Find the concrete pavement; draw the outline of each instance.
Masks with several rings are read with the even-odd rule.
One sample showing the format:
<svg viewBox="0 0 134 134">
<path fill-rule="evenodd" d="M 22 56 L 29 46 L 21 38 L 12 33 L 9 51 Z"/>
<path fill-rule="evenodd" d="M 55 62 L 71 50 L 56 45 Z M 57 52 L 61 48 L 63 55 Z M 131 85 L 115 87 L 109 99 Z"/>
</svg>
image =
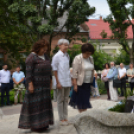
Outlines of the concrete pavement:
<svg viewBox="0 0 134 134">
<path fill-rule="evenodd" d="M 4 115 L 0 121 L 0 134 L 22 134 L 26 133 L 31 134 L 37 134 L 35 133 L 34 133 L 29 130 L 22 130 L 17 128 L 19 119 L 19 117 L 21 106 L 19 103 L 18 105 L 16 105 L 4 107 L 1 109 L 4 114 Z M 46 132 L 45 130 L 44 134 L 77 134 L 76 130 L 72 124 L 68 126 L 60 126 L 58 122 L 58 118 L 57 103 L 55 102 L 53 102 L 53 110 L 54 112 L 55 122 L 54 126 L 50 126 L 50 127 Z M 91 103 L 93 107 L 93 109 L 104 109 L 108 110 L 107 109 L 114 106 L 117 102 L 108 101 L 106 100 L 107 96 L 105 95 L 104 95 L 99 98 L 91 98 Z M 77 110 L 72 108 L 69 105 L 68 107 L 69 121 L 73 123 L 74 121 L 75 123 L 75 116 L 77 116 L 79 114 Z M 93 110 L 92 109 L 88 109 L 91 110 Z M 121 97 L 120 99 L 122 99 Z"/>
</svg>

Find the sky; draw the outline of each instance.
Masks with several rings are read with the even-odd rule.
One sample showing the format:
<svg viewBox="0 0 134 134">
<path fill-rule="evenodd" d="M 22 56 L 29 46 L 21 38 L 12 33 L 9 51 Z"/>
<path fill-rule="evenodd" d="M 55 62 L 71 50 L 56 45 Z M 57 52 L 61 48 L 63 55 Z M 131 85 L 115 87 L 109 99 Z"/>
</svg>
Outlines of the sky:
<svg viewBox="0 0 134 134">
<path fill-rule="evenodd" d="M 100 15 L 104 18 L 108 15 L 110 14 L 110 10 L 108 4 L 107 5 L 107 0 L 88 0 L 89 3 L 92 8 L 93 5 L 96 9 L 95 15 L 94 13 L 93 16 L 90 16 L 89 19 L 99 19 Z"/>
</svg>

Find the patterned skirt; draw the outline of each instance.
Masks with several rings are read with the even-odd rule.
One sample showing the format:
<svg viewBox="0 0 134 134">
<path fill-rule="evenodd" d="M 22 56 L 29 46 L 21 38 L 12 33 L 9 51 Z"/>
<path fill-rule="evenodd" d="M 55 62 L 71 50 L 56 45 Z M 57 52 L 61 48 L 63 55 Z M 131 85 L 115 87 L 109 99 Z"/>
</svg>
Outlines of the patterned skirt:
<svg viewBox="0 0 134 134">
<path fill-rule="evenodd" d="M 19 122 L 19 124 L 18 128 L 27 129 L 31 129 L 29 128 L 36 129 L 43 128 L 53 124 L 53 113 L 51 100 L 50 89 L 47 89 L 43 87 L 41 88 L 36 89 L 35 88 L 34 93 L 31 94 L 27 89 L 26 91 L 23 104 L 21 111 Z"/>
</svg>

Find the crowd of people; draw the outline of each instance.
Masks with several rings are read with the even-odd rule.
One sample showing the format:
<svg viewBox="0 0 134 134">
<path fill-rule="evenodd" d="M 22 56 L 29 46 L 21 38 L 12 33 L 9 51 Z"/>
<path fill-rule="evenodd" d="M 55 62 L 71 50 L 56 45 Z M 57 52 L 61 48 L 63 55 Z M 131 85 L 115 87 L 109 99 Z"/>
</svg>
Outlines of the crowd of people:
<svg viewBox="0 0 134 134">
<path fill-rule="evenodd" d="M 102 80 L 105 84 L 105 88 L 107 91 L 108 100 L 117 101 L 118 101 L 118 88 L 120 89 L 120 93 L 119 97 L 121 97 L 125 95 L 126 95 L 127 91 L 126 90 L 126 83 L 129 83 L 130 85 L 131 91 L 133 95 L 134 81 L 134 70 L 133 65 L 134 64 L 130 63 L 128 71 L 126 68 L 125 68 L 123 63 L 120 63 L 120 67 L 116 67 L 114 62 L 111 62 L 109 66 L 109 63 L 107 63 L 105 64 L 105 68 L 102 72 L 101 77 Z"/>
<path fill-rule="evenodd" d="M 93 91 L 93 96 L 100 96 L 99 90 L 97 84 L 97 74 L 95 70 L 93 57 L 91 56 L 94 54 L 95 50 L 93 45 L 89 43 L 83 44 L 81 47 L 81 53 L 74 58 L 71 69 L 69 63 L 70 58 L 67 52 L 69 45 L 69 41 L 65 39 L 60 39 L 57 44 L 60 50 L 52 57 L 52 63 L 47 53 L 49 48 L 49 44 L 45 39 L 41 39 L 34 44 L 31 52 L 26 59 L 26 83 L 25 81 L 26 90 L 20 115 L 18 127 L 22 129 L 30 129 L 34 131 L 38 132 L 46 130 L 49 126 L 54 124 L 53 110 L 52 106 L 50 90 L 54 88 L 54 101 L 57 101 L 57 105 L 60 125 L 65 125 L 63 126 L 69 125 L 68 118 L 68 104 L 74 108 L 77 108 L 80 113 L 85 111 L 89 108 L 93 108 L 90 102 L 91 91 Z M 119 69 L 116 68 L 114 62 L 110 62 L 110 66 L 109 63 L 105 63 L 105 68 L 102 72 L 101 78 L 105 83 L 105 87 L 107 91 L 108 99 L 114 101 L 118 101 L 117 85 L 121 87 L 121 96 L 125 95 L 126 89 L 126 75 L 128 76 L 132 91 L 134 86 L 133 80 L 134 76 L 133 64 L 130 64 L 130 68 L 127 72 L 122 62 Z M 5 91 L 8 91 L 9 85 L 10 73 L 7 69 L 6 64 L 0 72 L 0 79 L 2 94 L 3 96 Z M 22 88 L 24 86 L 23 83 L 25 76 L 23 72 L 21 72 L 18 66 L 12 76 L 14 84 L 14 87 L 18 88 Z M 15 94 L 15 103 L 19 102 L 16 97 L 17 92 Z M 7 101 L 9 104 L 8 92 L 7 92 Z M 19 101 L 22 102 L 22 96 Z M 118 79 L 120 84 L 117 83 Z M 21 91 L 19 95 L 21 96 Z M 68 99 L 70 95 L 70 100 Z M 1 103 L 3 104 L 3 99 Z"/>
<path fill-rule="evenodd" d="M 7 104 L 7 105 L 11 105 L 9 97 L 10 97 L 9 93 L 11 89 L 15 88 L 13 89 L 15 90 L 14 93 L 14 104 L 17 104 L 18 102 L 18 94 L 20 99 L 20 101 L 19 99 L 20 103 L 23 103 L 23 90 L 21 90 L 25 88 L 24 84 L 25 78 L 24 72 L 20 71 L 20 66 L 18 66 L 16 67 L 16 71 L 12 73 L 8 70 L 8 65 L 3 65 L 3 69 L 1 70 L 0 71 L 0 82 L 1 98 L 1 106 L 2 108 L 5 104 L 4 100 L 5 94 L 6 92 Z"/>
</svg>

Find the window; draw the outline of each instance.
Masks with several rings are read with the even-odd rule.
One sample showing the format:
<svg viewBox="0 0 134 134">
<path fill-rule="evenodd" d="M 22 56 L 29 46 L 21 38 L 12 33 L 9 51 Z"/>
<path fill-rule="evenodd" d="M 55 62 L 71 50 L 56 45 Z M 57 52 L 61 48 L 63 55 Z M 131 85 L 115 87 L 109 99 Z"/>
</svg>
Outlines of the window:
<svg viewBox="0 0 134 134">
<path fill-rule="evenodd" d="M 90 24 L 90 25 L 94 26 L 98 26 L 95 24 Z"/>
</svg>

